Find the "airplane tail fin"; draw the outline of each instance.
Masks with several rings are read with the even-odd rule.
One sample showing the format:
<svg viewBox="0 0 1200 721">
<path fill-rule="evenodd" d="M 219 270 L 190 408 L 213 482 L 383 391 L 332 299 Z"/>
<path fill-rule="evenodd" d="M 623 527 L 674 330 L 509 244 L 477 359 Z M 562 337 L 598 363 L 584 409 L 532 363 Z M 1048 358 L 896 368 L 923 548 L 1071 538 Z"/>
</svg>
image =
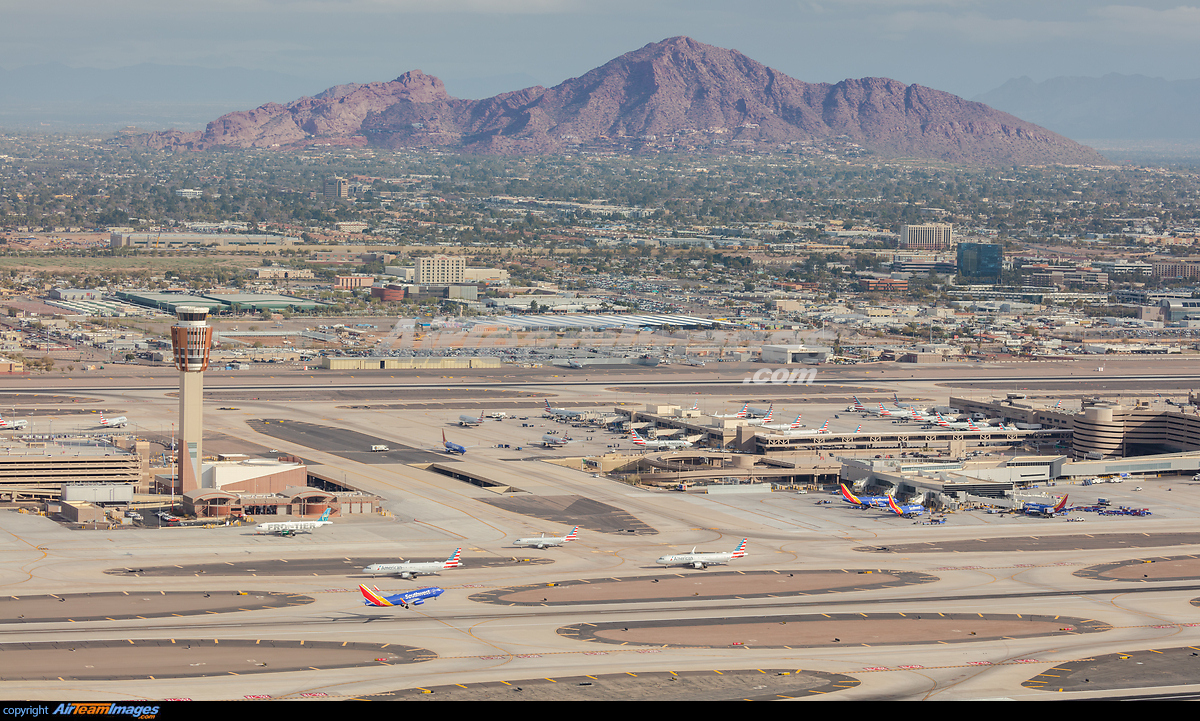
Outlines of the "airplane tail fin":
<svg viewBox="0 0 1200 721">
<path fill-rule="evenodd" d="M 458 548 L 446 561 L 442 568 L 453 568 L 461 566 L 461 548 Z"/>
<path fill-rule="evenodd" d="M 898 515 L 903 515 L 903 511 L 899 507 L 892 496 L 888 496 L 888 505 L 891 510 Z"/>
<path fill-rule="evenodd" d="M 1065 507 L 1069 493 L 1064 495 L 1057 505 L 1053 508 L 1054 512 L 1061 512 Z"/>
<path fill-rule="evenodd" d="M 840 484 L 841 493 L 844 499 L 853 504 L 861 505 L 862 503 L 844 484 Z"/>
<path fill-rule="evenodd" d="M 359 588 L 365 600 L 365 604 L 378 607 L 394 606 L 376 590 L 369 589 L 366 585 L 360 585 Z"/>
<path fill-rule="evenodd" d="M 746 556 L 746 548 L 748 539 L 744 538 L 742 540 L 734 551 L 732 555 L 733 558 L 740 558 Z"/>
<path fill-rule="evenodd" d="M 327 508 L 318 519 L 320 521 L 328 521 L 331 515 L 331 509 Z"/>
<path fill-rule="evenodd" d="M 578 539 L 578 534 L 579 526 L 575 526 L 569 534 L 564 537 L 564 541 L 572 541 Z"/>
</svg>

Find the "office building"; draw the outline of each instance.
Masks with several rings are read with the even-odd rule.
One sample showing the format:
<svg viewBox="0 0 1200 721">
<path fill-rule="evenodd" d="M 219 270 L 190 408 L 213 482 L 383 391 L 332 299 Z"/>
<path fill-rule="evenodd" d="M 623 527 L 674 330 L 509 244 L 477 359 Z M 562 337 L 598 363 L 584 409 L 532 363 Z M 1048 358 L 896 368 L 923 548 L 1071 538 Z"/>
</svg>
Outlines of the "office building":
<svg viewBox="0 0 1200 721">
<path fill-rule="evenodd" d="M 334 200 L 342 198 L 347 198 L 349 194 L 349 181 L 344 178 L 338 176 L 334 176 L 326 179 L 324 183 L 323 195 L 326 200 Z"/>
<path fill-rule="evenodd" d="M 970 279 L 992 279 L 999 280 L 1003 264 L 1003 246 L 994 244 L 967 242 L 957 244 L 957 269 L 960 276 Z"/>
</svg>

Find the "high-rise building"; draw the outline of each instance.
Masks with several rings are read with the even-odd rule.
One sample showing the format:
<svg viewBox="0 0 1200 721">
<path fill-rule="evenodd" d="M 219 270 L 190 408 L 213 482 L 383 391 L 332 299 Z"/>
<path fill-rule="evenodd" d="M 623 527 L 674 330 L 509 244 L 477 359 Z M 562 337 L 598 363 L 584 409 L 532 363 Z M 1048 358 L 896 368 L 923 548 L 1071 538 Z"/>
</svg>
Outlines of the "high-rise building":
<svg viewBox="0 0 1200 721">
<path fill-rule="evenodd" d="M 957 247 L 957 269 L 960 276 L 971 279 L 990 279 L 999 280 L 1003 264 L 1003 245 L 971 242 L 960 242 Z"/>
<path fill-rule="evenodd" d="M 465 258 L 458 256 L 434 256 L 417 258 L 415 264 L 414 282 L 418 285 L 456 284 L 464 282 L 465 270 Z"/>
<path fill-rule="evenodd" d="M 207 325 L 208 308 L 196 306 L 177 306 L 176 311 L 178 321 L 171 328 L 171 337 L 175 364 L 180 373 L 179 405 L 178 486 L 181 494 L 201 488 L 203 420 L 202 406 L 203 398 L 203 373 L 208 366 L 213 329 Z"/>
<path fill-rule="evenodd" d="M 938 224 L 912 225 L 905 225 L 901 227 L 899 247 L 905 249 L 938 250 L 950 248 L 953 244 L 952 237 L 952 224 Z"/>
<path fill-rule="evenodd" d="M 338 176 L 334 176 L 326 179 L 324 183 L 324 199 L 331 200 L 348 197 L 349 191 L 349 181 L 344 178 Z"/>
</svg>

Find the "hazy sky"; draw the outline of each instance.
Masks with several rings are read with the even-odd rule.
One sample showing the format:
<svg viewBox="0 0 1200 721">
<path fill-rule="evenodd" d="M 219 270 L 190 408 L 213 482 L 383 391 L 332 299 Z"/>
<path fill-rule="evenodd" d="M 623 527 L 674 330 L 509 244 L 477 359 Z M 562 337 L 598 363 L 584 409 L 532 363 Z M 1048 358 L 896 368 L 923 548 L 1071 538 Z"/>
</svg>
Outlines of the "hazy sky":
<svg viewBox="0 0 1200 721">
<path fill-rule="evenodd" d="M 741 52 L 801 80 L 834 82 L 849 77 L 884 76 L 972 97 L 1022 74 L 1040 80 L 1063 75 L 1141 74 L 1176 79 L 1200 77 L 1200 6 L 1180 5 L 1177 0 L 1129 0 L 1123 4 L 1080 0 L 568 0 L 73 0 L 0 0 L 4 43 L 0 44 L 0 68 L 46 63 L 111 68 L 145 62 L 212 67 L 237 66 L 282 72 L 313 82 L 313 91 L 336 83 L 387 80 L 415 67 L 442 78 L 453 95 L 476 97 L 537 83 L 551 86 L 653 41 L 680 34 Z"/>
</svg>

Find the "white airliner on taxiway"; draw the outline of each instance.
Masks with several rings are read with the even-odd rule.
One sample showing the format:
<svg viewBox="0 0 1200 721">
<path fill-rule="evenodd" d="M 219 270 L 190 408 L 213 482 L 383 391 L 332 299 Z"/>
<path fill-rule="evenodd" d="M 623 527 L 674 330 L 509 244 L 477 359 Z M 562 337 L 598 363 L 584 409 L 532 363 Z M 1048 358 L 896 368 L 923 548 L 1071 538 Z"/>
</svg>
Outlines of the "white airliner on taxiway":
<svg viewBox="0 0 1200 721">
<path fill-rule="evenodd" d="M 114 418 L 106 418 L 101 412 L 100 417 L 100 425 L 103 427 L 123 427 L 127 425 L 128 421 L 126 417 L 122 416 Z"/>
<path fill-rule="evenodd" d="M 578 534 L 579 526 L 575 526 L 570 533 L 562 537 L 548 537 L 543 534 L 539 537 L 518 539 L 512 545 L 519 547 L 529 547 L 541 549 L 549 547 L 560 546 L 570 541 L 578 540 Z"/>
<path fill-rule="evenodd" d="M 703 569 L 710 565 L 723 565 L 736 558 L 743 558 L 746 554 L 747 539 L 744 538 L 733 552 L 719 552 L 697 553 L 694 547 L 691 553 L 663 556 L 658 559 L 657 563 L 670 566 L 675 565 L 691 566 L 698 569 Z"/>
<path fill-rule="evenodd" d="M 482 410 L 478 417 L 464 414 L 459 416 L 458 424 L 465 427 L 472 426 L 477 426 L 483 424 L 484 420 L 484 413 Z"/>
<path fill-rule="evenodd" d="M 8 420 L 0 416 L 0 430 L 15 430 L 25 428 L 29 423 L 25 420 Z"/>
<path fill-rule="evenodd" d="M 402 578 L 409 579 L 414 578 L 419 575 L 438 575 L 441 570 L 461 567 L 461 548 L 458 548 L 445 562 L 414 562 L 380 563 L 372 564 L 364 568 L 364 572 L 374 575 L 378 574 L 397 575 Z"/>
<path fill-rule="evenodd" d="M 290 521 L 261 523 L 256 526 L 256 531 L 260 533 L 277 533 L 281 535 L 293 535 L 297 532 L 308 532 L 326 525 L 332 525 L 332 521 L 328 520 L 331 514 L 331 509 L 327 509 L 316 521 Z"/>
</svg>

